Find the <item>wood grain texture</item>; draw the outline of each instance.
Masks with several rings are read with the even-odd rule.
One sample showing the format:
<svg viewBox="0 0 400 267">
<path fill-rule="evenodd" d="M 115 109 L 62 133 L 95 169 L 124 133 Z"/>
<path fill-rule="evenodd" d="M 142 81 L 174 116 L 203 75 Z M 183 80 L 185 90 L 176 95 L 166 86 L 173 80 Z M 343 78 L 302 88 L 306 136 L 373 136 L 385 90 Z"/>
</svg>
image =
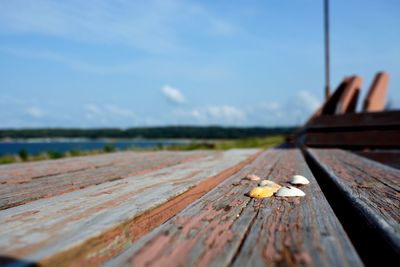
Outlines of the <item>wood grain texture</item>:
<svg viewBox="0 0 400 267">
<path fill-rule="evenodd" d="M 397 169 L 400 169 L 400 150 L 381 150 L 377 151 L 355 151 L 353 152 L 359 155 L 381 163 Z"/>
<path fill-rule="evenodd" d="M 387 242 L 397 255 L 400 255 L 400 171 L 379 163 L 356 155 L 352 153 L 337 149 L 308 149 L 309 154 L 315 162 L 317 162 L 327 175 L 328 179 L 335 185 L 351 207 L 364 218 L 364 222 L 370 226 L 370 231 L 376 231 Z"/>
<path fill-rule="evenodd" d="M 107 154 L 92 156 L 86 156 L 52 160 L 48 160 L 37 162 L 15 163 L 0 166 L 0 180 L 2 183 L 10 180 L 10 178 L 23 181 L 28 181 L 32 179 L 47 176 L 55 175 L 63 173 L 72 172 L 104 166 L 112 164 L 119 160 L 120 160 L 127 156 L 128 157 L 134 153 L 129 152 L 121 152 L 117 153 Z"/>
<path fill-rule="evenodd" d="M 91 157 L 86 157 L 22 164 L 15 164 L 0 166 L 0 209 L 4 209 L 26 203 L 30 201 L 45 197 L 49 197 L 114 180 L 123 179 L 130 176 L 147 173 L 156 170 L 173 165 L 197 159 L 211 154 L 211 152 L 123 152 Z"/>
<path fill-rule="evenodd" d="M 350 81 L 352 77 L 345 77 L 338 86 L 335 90 L 330 96 L 323 104 L 320 109 L 320 114 L 332 114 L 330 115 L 335 114 L 338 105 L 341 100 L 346 88 L 347 88 Z"/>
<path fill-rule="evenodd" d="M 357 105 L 358 97 L 362 82 L 362 78 L 359 76 L 354 76 L 349 79 L 349 80 L 347 84 L 339 101 L 338 101 L 335 113 L 336 114 L 354 113 Z"/>
<path fill-rule="evenodd" d="M 276 149 L 265 152 L 252 163 L 211 191 L 166 223 L 143 237 L 124 252 L 106 264 L 106 266 L 263 266 L 362 266 L 361 262 L 307 166 L 300 152 L 295 149 Z M 245 195 L 255 184 L 241 179 L 252 172 L 265 179 L 271 179 L 284 185 L 293 173 L 308 176 L 311 184 L 303 188 L 307 195 L 303 198 L 284 199 L 275 197 L 262 200 L 251 199 Z"/>
<path fill-rule="evenodd" d="M 341 129 L 362 128 L 368 128 L 377 127 L 381 128 L 398 127 L 400 123 L 400 111 L 386 111 L 382 112 L 358 113 L 353 113 L 337 115 L 323 115 L 314 117 L 312 121 L 307 125 L 309 130 L 325 130 L 329 131 L 329 128 Z"/>
<path fill-rule="evenodd" d="M 233 168 L 255 154 L 258 150 L 234 150 L 225 152 L 215 152 L 210 155 L 197 160 L 176 165 L 143 175 L 132 176 L 125 179 L 109 182 L 45 199 L 35 201 L 19 206 L 0 211 L 0 250 L 2 255 L 21 259 L 27 262 L 35 262 L 46 265 L 69 266 L 81 266 L 96 265 L 118 253 L 135 239 L 135 225 L 131 224 L 137 217 L 170 201 L 183 194 L 203 181 L 209 179 L 213 179 L 228 169 Z"/>
<path fill-rule="evenodd" d="M 303 198 L 279 198 L 262 200 L 261 206 L 241 250 L 238 254 L 233 266 L 295 266 L 299 265 L 314 266 L 363 266 L 337 218 L 334 214 L 300 152 L 295 149 L 284 154 L 269 176 L 272 180 L 279 181 L 282 185 L 291 176 L 297 174 L 303 175 L 309 179 L 310 184 L 301 188 L 307 195 Z"/>
<path fill-rule="evenodd" d="M 350 148 L 392 148 L 390 149 L 400 148 L 400 130 L 389 130 L 385 131 L 379 130 L 371 130 L 367 131 L 328 132 L 316 132 L 306 133 L 304 141 L 304 145 L 312 147 L 327 147 Z"/>
<path fill-rule="evenodd" d="M 384 72 L 380 72 L 376 74 L 376 75 L 363 103 L 363 112 L 375 112 L 384 110 L 386 102 L 386 97 L 389 79 L 389 75 Z"/>
</svg>

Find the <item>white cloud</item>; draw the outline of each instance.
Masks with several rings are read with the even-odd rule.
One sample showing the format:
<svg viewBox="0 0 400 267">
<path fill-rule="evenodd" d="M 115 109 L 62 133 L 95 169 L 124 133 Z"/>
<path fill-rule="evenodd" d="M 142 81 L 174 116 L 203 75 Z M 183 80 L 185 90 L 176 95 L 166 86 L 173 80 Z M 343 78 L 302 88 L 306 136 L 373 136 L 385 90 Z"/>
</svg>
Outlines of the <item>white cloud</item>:
<svg viewBox="0 0 400 267">
<path fill-rule="evenodd" d="M 321 105 L 321 101 L 315 96 L 308 91 L 304 90 L 302 90 L 298 92 L 297 97 L 302 102 L 300 103 L 305 105 L 307 110 L 314 111 Z"/>
<path fill-rule="evenodd" d="M 44 116 L 44 112 L 39 108 L 35 106 L 31 106 L 33 107 L 30 107 L 26 109 L 26 113 L 30 116 L 36 118 L 42 118 Z"/>
<path fill-rule="evenodd" d="M 167 99 L 176 104 L 182 104 L 186 102 L 186 100 L 185 98 L 179 89 L 171 87 L 172 86 L 166 85 L 164 86 L 163 86 L 161 90 L 165 97 L 167 97 Z"/>
<path fill-rule="evenodd" d="M 214 118 L 221 119 L 233 122 L 236 121 L 242 121 L 246 118 L 246 114 L 241 110 L 238 108 L 231 106 L 225 105 L 223 106 L 216 106 L 208 107 L 206 111 L 209 116 Z"/>
<path fill-rule="evenodd" d="M 246 123 L 247 115 L 245 111 L 233 106 L 227 105 L 222 105 L 218 106 L 201 107 L 189 110 L 185 109 L 181 109 L 174 112 L 174 115 L 180 123 L 187 124 L 193 124 L 208 125 L 212 124 L 229 125 L 240 125 Z"/>
<path fill-rule="evenodd" d="M 95 104 L 88 104 L 84 106 L 84 109 L 88 112 L 86 113 L 92 115 L 90 116 L 98 115 L 102 115 L 103 113 L 102 109 L 97 105 Z"/>
<path fill-rule="evenodd" d="M 274 102 L 269 103 L 268 108 L 271 110 L 279 110 L 281 108 L 281 104 L 277 102 L 274 101 Z"/>
<path fill-rule="evenodd" d="M 105 110 L 113 115 L 124 117 L 135 117 L 134 113 L 130 110 L 114 105 L 108 104 L 109 105 L 105 105 Z"/>
<path fill-rule="evenodd" d="M 198 110 L 191 110 L 193 111 L 189 111 L 189 114 L 193 117 L 197 119 L 202 119 L 204 118 L 204 114 Z"/>
</svg>

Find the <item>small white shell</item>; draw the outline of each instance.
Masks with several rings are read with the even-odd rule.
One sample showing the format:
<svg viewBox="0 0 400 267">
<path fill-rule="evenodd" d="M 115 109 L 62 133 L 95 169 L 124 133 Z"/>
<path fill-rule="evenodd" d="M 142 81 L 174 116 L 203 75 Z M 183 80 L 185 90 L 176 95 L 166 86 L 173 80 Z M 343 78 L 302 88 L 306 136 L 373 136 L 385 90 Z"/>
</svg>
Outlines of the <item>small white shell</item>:
<svg viewBox="0 0 400 267">
<path fill-rule="evenodd" d="M 304 185 L 309 184 L 309 180 L 303 176 L 299 175 L 295 175 L 291 178 L 290 182 L 291 184 L 296 185 Z"/>
<path fill-rule="evenodd" d="M 259 184 L 259 186 L 266 186 L 270 185 L 272 181 L 268 180 L 262 180 Z"/>
<path fill-rule="evenodd" d="M 301 190 L 295 187 L 289 186 L 287 187 L 283 187 L 278 190 L 275 195 L 279 197 L 292 197 L 301 196 L 305 196 L 305 193 Z"/>
<path fill-rule="evenodd" d="M 280 187 L 280 185 L 270 180 L 262 180 L 259 184 L 259 186 L 265 186 L 276 187 Z"/>
<path fill-rule="evenodd" d="M 245 179 L 252 181 L 258 181 L 262 179 L 256 175 L 252 174 L 250 174 L 246 176 Z"/>
</svg>

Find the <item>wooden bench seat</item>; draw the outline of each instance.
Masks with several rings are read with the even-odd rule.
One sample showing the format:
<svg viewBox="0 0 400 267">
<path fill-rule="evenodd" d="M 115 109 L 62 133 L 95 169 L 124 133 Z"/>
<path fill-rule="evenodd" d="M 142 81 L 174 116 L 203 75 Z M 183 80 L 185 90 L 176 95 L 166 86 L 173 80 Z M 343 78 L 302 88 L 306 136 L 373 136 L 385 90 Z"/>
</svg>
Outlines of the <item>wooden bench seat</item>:
<svg viewBox="0 0 400 267">
<path fill-rule="evenodd" d="M 353 113 L 337 115 L 323 115 L 314 117 L 298 134 L 298 140 L 300 145 L 304 145 L 309 147 L 328 148 L 343 148 L 356 150 L 371 149 L 400 149 L 400 111 L 386 111 L 384 112 L 358 113 Z"/>
<path fill-rule="evenodd" d="M 213 152 L 191 161 L 163 168 L 146 174 L 131 176 L 118 180 L 106 182 L 71 192 L 34 201 L 0 211 L 0 252 L 2 259 L 6 257 L 16 259 L 8 262 L 10 266 L 21 264 L 37 263 L 41 265 L 62 266 L 82 266 L 95 265 L 105 261 L 122 250 L 143 234 L 167 220 L 196 199 L 203 195 L 256 157 L 258 150 L 233 150 L 225 152 Z M 173 154 L 162 153 L 153 157 L 154 162 L 150 165 L 154 167 L 158 164 L 169 165 L 161 157 L 173 157 Z M 181 157 L 179 161 L 197 154 L 189 153 Z M 144 161 L 152 161 L 145 156 Z M 31 183 L 34 188 L 38 185 Z"/>
<path fill-rule="evenodd" d="M 104 155 L 47 161 L 32 163 L 19 163 L 0 166 L 0 210 L 19 205 L 38 199 L 45 197 L 49 197 L 95 185 L 153 171 L 180 163 L 198 159 L 213 154 L 210 152 L 201 151 L 199 152 L 124 152 Z"/>
<path fill-rule="evenodd" d="M 400 150 L 370 150 L 366 151 L 355 151 L 353 152 L 359 155 L 373 160 L 397 169 L 400 169 Z"/>
<path fill-rule="evenodd" d="M 341 203 L 340 206 L 336 207 L 339 213 L 343 212 L 343 224 L 348 220 L 349 227 L 355 232 L 354 242 L 358 241 L 361 249 L 365 249 L 367 256 L 370 256 L 372 261 L 377 259 L 378 253 L 382 259 L 398 259 L 400 254 L 400 170 L 395 169 L 390 167 L 343 150 L 337 149 L 307 149 L 307 153 L 311 160 L 321 171 L 321 175 L 320 180 L 321 184 L 326 184 L 325 188 L 327 193 L 331 195 L 332 202 Z"/>
<path fill-rule="evenodd" d="M 334 214 L 306 163 L 299 149 L 273 149 L 265 152 L 248 165 L 168 221 L 143 237 L 122 253 L 107 263 L 107 266 L 297 266 L 363 266 L 359 258 L 337 218 Z M 252 173 L 258 175 L 264 179 L 269 179 L 284 185 L 293 174 L 300 174 L 309 178 L 310 184 L 302 188 L 306 194 L 306 197 L 282 198 L 274 197 L 261 200 L 252 199 L 244 195 L 257 183 L 243 180 L 244 176 Z"/>
</svg>

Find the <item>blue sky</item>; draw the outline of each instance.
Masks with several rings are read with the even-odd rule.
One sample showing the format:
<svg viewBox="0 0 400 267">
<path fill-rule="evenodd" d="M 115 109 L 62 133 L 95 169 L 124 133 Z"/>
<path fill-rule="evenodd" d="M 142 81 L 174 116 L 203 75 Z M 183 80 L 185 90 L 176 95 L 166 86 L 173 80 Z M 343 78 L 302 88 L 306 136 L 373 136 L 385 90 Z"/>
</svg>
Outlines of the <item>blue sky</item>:
<svg viewBox="0 0 400 267">
<path fill-rule="evenodd" d="M 213 1 L 185 1 L 173 0 L 147 1 L 121 0 L 109 1 L 71 0 L 67 1 L 21 0 L 3 0 L 0 4 L 0 128 L 43 127 L 120 127 L 189 124 L 193 125 L 276 126 L 300 124 L 317 108 L 322 99 L 324 82 L 323 64 L 322 1 L 313 0 Z M 363 93 L 367 90 L 375 73 L 381 69 L 391 73 L 389 100 L 395 108 L 400 108 L 400 0 L 336 0 L 331 2 L 332 86 L 336 86 L 345 75 L 358 74 L 364 77 Z"/>
</svg>

